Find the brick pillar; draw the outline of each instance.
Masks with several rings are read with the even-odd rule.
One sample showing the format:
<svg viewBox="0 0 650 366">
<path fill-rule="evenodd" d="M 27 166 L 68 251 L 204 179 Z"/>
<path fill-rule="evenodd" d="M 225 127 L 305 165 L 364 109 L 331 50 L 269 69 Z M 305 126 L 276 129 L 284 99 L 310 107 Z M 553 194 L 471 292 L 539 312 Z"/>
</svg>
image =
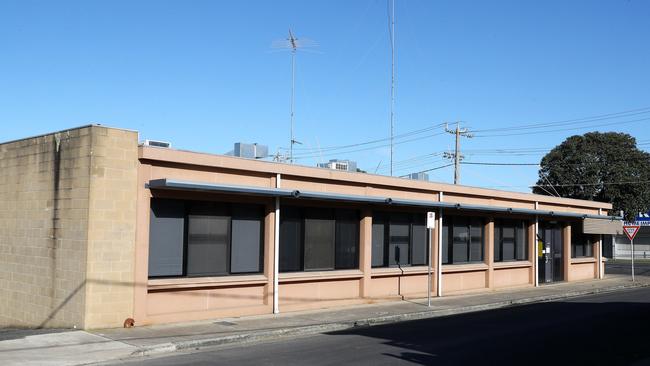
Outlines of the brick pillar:
<svg viewBox="0 0 650 366">
<path fill-rule="evenodd" d="M 484 241 L 486 246 L 484 251 L 485 255 L 484 261 L 488 266 L 486 281 L 486 288 L 493 288 L 494 284 L 494 222 L 494 218 L 489 218 L 485 226 L 486 240 Z"/>
<path fill-rule="evenodd" d="M 359 267 L 363 274 L 360 284 L 360 297 L 364 298 L 369 297 L 371 282 L 372 260 L 372 211 L 369 209 L 363 209 L 360 225 L 360 242 Z"/>
<path fill-rule="evenodd" d="M 264 274 L 267 279 L 267 283 L 265 287 L 265 294 L 264 303 L 268 308 L 268 313 L 273 313 L 274 267 L 275 222 L 276 218 L 275 211 L 275 203 L 267 205 L 265 218 L 264 255 Z"/>
<path fill-rule="evenodd" d="M 91 131 L 92 137 L 92 148 L 88 220 L 86 304 L 85 328 L 120 327 L 126 318 L 134 317 L 135 286 L 142 286 L 141 281 L 136 282 L 135 276 L 136 209 L 138 193 L 138 136 L 137 132 L 93 126 Z"/>
<path fill-rule="evenodd" d="M 598 236 L 593 236 L 597 239 L 594 243 L 593 250 L 593 255 L 596 260 L 596 264 L 594 267 L 594 278 L 597 279 L 601 279 L 602 277 L 602 257 L 601 253 L 602 239 L 602 235 L 596 235 Z"/>
</svg>

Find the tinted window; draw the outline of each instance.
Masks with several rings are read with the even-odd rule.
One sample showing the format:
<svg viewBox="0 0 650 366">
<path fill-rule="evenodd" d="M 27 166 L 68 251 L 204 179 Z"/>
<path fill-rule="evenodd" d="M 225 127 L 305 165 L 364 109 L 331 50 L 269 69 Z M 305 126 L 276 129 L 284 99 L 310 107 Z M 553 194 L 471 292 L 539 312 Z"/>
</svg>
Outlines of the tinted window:
<svg viewBox="0 0 650 366">
<path fill-rule="evenodd" d="M 151 204 L 149 239 L 149 276 L 153 277 L 162 276 L 181 276 L 183 273 L 183 259 L 185 206 L 183 201 L 163 199 L 152 199 Z"/>
<path fill-rule="evenodd" d="M 151 205 L 149 263 L 149 277 L 170 276 L 210 276 L 240 273 L 256 273 L 262 271 L 263 249 L 263 225 L 264 211 L 263 206 L 242 204 L 192 201 L 152 198 Z"/>
<path fill-rule="evenodd" d="M 259 272 L 261 268 L 261 263 L 263 248 L 262 249 L 263 215 L 262 208 L 255 205 L 237 205 L 232 207 L 232 239 L 231 262 L 231 273 L 246 273 Z"/>
<path fill-rule="evenodd" d="M 332 211 L 327 209 L 310 209 L 306 211 L 304 223 L 305 236 L 304 267 L 305 270 L 320 270 L 333 269 L 335 261 L 335 253 L 334 249 L 335 237 L 335 222 L 332 216 Z"/>
<path fill-rule="evenodd" d="M 385 220 L 383 216 L 379 215 L 374 215 L 372 222 L 372 266 L 377 267 L 386 266 L 385 243 Z"/>
<path fill-rule="evenodd" d="M 424 265 L 428 263 L 428 254 L 427 231 L 425 224 L 425 215 L 421 213 L 376 212 L 373 217 L 372 244 L 372 267 L 415 265 Z"/>
<path fill-rule="evenodd" d="M 280 231 L 279 257 L 280 261 L 279 270 L 284 272 L 287 271 L 298 271 L 302 270 L 302 220 L 298 209 L 290 207 L 282 207 L 280 216 L 281 220 Z"/>
<path fill-rule="evenodd" d="M 336 239 L 335 250 L 336 254 L 335 258 L 336 268 L 341 269 L 349 269 L 358 268 L 359 246 L 359 217 L 356 211 L 350 210 L 336 210 Z"/>
<path fill-rule="evenodd" d="M 358 268 L 359 244 L 359 218 L 358 211 L 341 209 L 317 208 L 307 208 L 286 206 L 281 209 L 280 230 L 280 272 L 294 271 L 325 270 Z"/>
<path fill-rule="evenodd" d="M 593 257 L 593 242 L 594 244 L 593 236 L 588 234 L 583 234 L 583 228 L 582 223 L 571 223 L 571 243 L 572 257 Z"/>
<path fill-rule="evenodd" d="M 195 205 L 188 217 L 188 235 L 187 258 L 187 267 L 186 272 L 188 276 L 200 276 L 221 275 L 229 273 L 230 256 L 229 254 L 230 232 L 230 217 L 223 206 L 220 206 L 204 204 L 205 205 Z"/>
<path fill-rule="evenodd" d="M 481 262 L 483 258 L 484 237 L 483 220 L 479 218 L 471 218 L 456 216 L 443 216 L 442 249 L 442 262 L 446 264 L 476 262 Z"/>
<path fill-rule="evenodd" d="M 528 247 L 527 222 L 520 220 L 496 220 L 494 224 L 494 248 L 495 254 L 494 261 L 498 262 L 501 261 L 527 260 L 528 256 Z"/>
</svg>

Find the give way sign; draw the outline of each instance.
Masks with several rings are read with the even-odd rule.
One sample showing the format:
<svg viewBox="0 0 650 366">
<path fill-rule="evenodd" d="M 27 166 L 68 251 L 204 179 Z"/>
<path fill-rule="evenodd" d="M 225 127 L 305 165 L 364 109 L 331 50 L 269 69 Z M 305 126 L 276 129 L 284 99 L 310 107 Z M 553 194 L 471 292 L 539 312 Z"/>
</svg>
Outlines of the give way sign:
<svg viewBox="0 0 650 366">
<path fill-rule="evenodd" d="M 640 228 L 640 226 L 638 225 L 624 225 L 623 228 L 626 235 L 631 241 L 634 239 L 638 232 Z"/>
</svg>

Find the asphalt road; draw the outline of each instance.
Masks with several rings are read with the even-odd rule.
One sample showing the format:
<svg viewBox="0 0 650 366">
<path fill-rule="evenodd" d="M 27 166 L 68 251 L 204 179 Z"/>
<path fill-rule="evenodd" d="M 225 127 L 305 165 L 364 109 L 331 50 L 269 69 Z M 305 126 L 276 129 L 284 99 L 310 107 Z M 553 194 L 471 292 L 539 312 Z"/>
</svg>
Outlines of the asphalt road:
<svg viewBox="0 0 650 366">
<path fill-rule="evenodd" d="M 502 364 L 535 365 L 650 365 L 650 289 L 637 289 L 574 299 L 570 301 L 535 304 L 490 311 L 371 327 L 294 339 L 286 339 L 272 342 L 208 349 L 156 358 L 131 361 L 129 365 L 356 365 L 498 365 Z"/>
</svg>

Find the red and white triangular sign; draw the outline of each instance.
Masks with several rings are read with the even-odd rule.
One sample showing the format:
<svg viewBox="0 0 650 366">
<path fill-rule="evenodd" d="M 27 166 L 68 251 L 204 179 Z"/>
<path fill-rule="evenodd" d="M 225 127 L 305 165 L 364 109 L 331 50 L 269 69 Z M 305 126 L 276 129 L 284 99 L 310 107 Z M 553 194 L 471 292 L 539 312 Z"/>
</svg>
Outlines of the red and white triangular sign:
<svg viewBox="0 0 650 366">
<path fill-rule="evenodd" d="M 624 231 L 627 237 L 632 241 L 637 234 L 640 228 L 640 226 L 638 225 L 626 225 L 624 226 L 623 227 Z"/>
</svg>

